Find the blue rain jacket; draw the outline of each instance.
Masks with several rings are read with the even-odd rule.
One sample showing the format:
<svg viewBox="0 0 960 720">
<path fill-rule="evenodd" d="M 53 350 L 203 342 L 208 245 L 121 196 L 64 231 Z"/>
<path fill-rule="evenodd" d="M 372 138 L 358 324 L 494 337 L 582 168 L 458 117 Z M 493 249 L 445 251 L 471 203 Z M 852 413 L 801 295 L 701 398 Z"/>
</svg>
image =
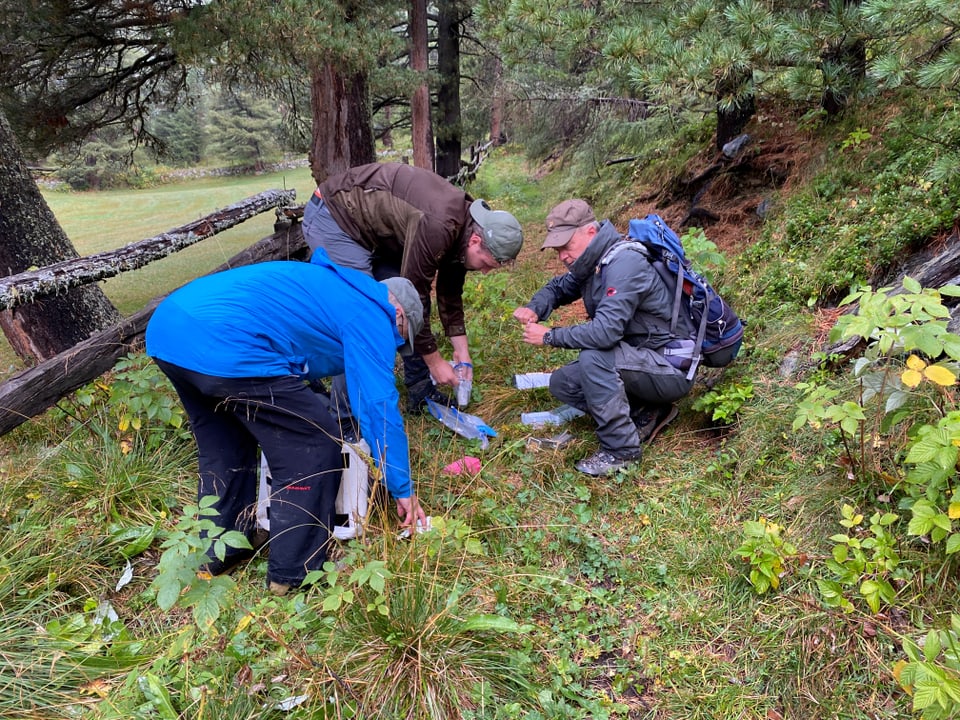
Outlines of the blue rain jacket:
<svg viewBox="0 0 960 720">
<path fill-rule="evenodd" d="M 146 328 L 146 354 L 192 371 L 218 377 L 280 377 L 294 374 L 308 380 L 344 374 L 351 407 L 393 498 L 408 498 L 412 493 L 408 443 L 398 405 L 399 399 L 394 373 L 395 353 L 404 341 L 396 328 L 394 307 L 389 303 L 387 287 L 360 272 L 335 265 L 321 248 L 313 253 L 310 263 L 291 261 L 271 261 L 232 269 L 196 279 L 169 295 L 156 309 Z"/>
</svg>

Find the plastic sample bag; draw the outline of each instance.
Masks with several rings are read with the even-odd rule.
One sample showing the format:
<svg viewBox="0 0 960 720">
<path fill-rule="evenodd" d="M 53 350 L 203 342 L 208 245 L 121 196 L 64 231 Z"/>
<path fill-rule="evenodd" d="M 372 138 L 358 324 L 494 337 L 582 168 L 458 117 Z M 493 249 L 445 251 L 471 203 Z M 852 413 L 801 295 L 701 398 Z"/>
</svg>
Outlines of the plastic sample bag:
<svg viewBox="0 0 960 720">
<path fill-rule="evenodd" d="M 480 439 L 482 449 L 487 449 L 489 442 L 489 437 L 497 437 L 496 431 L 488 425 L 480 418 L 474 415 L 460 411 L 456 408 L 438 404 L 428 397 L 426 403 L 431 415 L 459 435 L 468 439 Z"/>
</svg>

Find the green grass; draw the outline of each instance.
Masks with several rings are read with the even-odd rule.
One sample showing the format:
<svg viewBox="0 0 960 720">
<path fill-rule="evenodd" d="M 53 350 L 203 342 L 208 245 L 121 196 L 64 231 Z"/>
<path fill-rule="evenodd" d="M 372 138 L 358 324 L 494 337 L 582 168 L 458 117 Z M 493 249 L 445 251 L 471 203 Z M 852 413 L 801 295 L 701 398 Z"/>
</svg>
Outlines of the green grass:
<svg viewBox="0 0 960 720">
<path fill-rule="evenodd" d="M 80 255 L 87 255 L 116 249 L 133 242 L 155 236 L 198 219 L 245 198 L 270 189 L 296 189 L 298 203 L 306 202 L 315 187 L 308 167 L 256 176 L 205 178 L 137 190 L 123 190 L 88 193 L 49 191 L 44 193 L 44 197 Z M 150 298 L 165 293 L 221 264 L 241 250 L 273 232 L 274 213 L 267 212 L 175 254 L 141 268 L 106 280 L 102 286 L 108 297 L 125 315 L 136 311 Z"/>
<path fill-rule="evenodd" d="M 546 390 L 516 391 L 508 386 L 513 373 L 552 369 L 575 356 L 569 351 L 525 346 L 511 313 L 559 268 L 554 258 L 538 252 L 543 216 L 572 180 L 554 175 L 535 180 L 517 151 L 497 152 L 470 192 L 518 215 L 529 239 L 514 268 L 469 278 L 464 292 L 476 374 L 472 411 L 495 426 L 499 434 L 487 450 L 454 435 L 430 417 L 406 417 L 418 494 L 439 528 L 408 543 L 396 539 L 392 507 L 374 515 L 368 540 L 338 548 L 343 567 L 328 574 L 307 595 L 279 598 L 264 595 L 265 562 L 257 558 L 234 576 L 236 588 L 219 599 L 215 632 L 201 632 L 182 608 L 159 612 L 151 588 L 162 543 L 193 498 L 195 463 L 190 439 L 157 416 L 136 430 L 124 421 L 134 393 L 160 408 L 173 392 L 142 358 L 0 440 L 0 609 L 11 639 L 0 641 L 0 716 L 14 718 L 461 718 L 469 720 L 647 719 L 910 718 L 910 700 L 894 680 L 901 634 L 916 636 L 958 610 L 953 566 L 912 585 L 878 616 L 861 605 L 849 614 L 824 606 L 816 589 L 845 501 L 869 510 L 890 492 L 849 476 L 833 432 L 791 428 L 799 394 L 779 366 L 789 349 L 805 359 L 817 348 L 804 296 L 776 310 L 785 321 L 757 318 L 742 359 L 722 373 L 706 372 L 677 420 L 645 453 L 642 464 L 607 480 L 579 475 L 572 463 L 597 447 L 589 420 L 569 423 L 577 441 L 561 451 L 527 449 L 532 430 L 519 422 L 521 412 L 557 406 Z M 759 596 L 747 580 L 748 566 L 734 553 L 744 540 L 743 522 L 763 517 L 779 523 L 802 555 L 787 562 L 779 590 Z M 117 244 L 168 229 L 208 212 L 203 204 L 181 214 L 172 209 L 215 193 L 207 181 L 160 189 L 147 205 L 158 213 Z M 753 390 L 732 424 L 719 428 L 690 406 L 708 383 L 749 382 Z M 764 237 L 770 259 L 751 254 L 751 273 L 731 289 L 746 293 L 770 268 L 788 284 L 816 282 L 773 247 L 779 233 L 772 227 Z M 78 204 L 61 219 L 73 238 L 98 236 L 95 228 L 82 230 L 80 199 L 113 208 L 109 225 L 129 230 L 123 212 L 140 192 L 62 198 Z M 167 288 L 133 286 L 131 307 L 203 271 L 189 262 L 161 273 Z M 469 453 L 482 459 L 478 476 L 447 476 L 442 468 Z M 215 207 L 281 182 L 231 183 Z M 918 565 L 924 548 L 903 542 L 904 561 Z M 95 609 L 107 600 L 119 618 L 105 625 Z M 25 648 L 27 631 L 38 627 L 45 642 Z M 208 259 L 210 267 L 236 251 L 217 248 Z M 117 589 L 129 555 L 134 578 Z M 179 200 L 159 210 L 164 191 Z M 834 213 L 839 217 L 848 204 L 840 193 Z M 303 699 L 281 714 L 276 704 Z M 609 197 L 604 205 L 618 208 L 623 198 Z M 270 232 L 252 231 L 251 242 Z"/>
</svg>

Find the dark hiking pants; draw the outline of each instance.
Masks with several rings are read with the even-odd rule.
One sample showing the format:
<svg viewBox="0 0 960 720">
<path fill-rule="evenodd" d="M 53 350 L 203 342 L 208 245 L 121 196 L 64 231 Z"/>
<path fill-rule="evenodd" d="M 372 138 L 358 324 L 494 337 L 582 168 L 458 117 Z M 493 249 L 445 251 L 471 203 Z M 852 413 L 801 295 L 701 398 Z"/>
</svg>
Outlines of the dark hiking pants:
<svg viewBox="0 0 960 720">
<path fill-rule="evenodd" d="M 669 404 L 685 396 L 693 386 L 693 380 L 687 380 L 684 372 L 676 369 L 658 352 L 645 348 L 635 348 L 622 342 L 610 350 L 582 350 L 576 360 L 552 372 L 549 387 L 551 394 L 561 401 L 590 414 L 597 424 L 596 431 L 601 448 L 621 457 L 630 457 L 640 451 L 640 442 L 637 428 L 630 416 L 632 406 Z"/>
<path fill-rule="evenodd" d="M 250 537 L 255 529 L 258 486 L 258 446 L 269 459 L 272 481 L 270 503 L 270 546 L 267 581 L 298 586 L 309 571 L 323 568 L 342 470 L 339 428 L 323 400 L 295 376 L 271 378 L 220 378 L 190 371 L 160 360 L 155 360 L 175 388 L 188 415 L 198 449 L 199 471 L 198 498 L 217 496 L 215 524 L 227 530 L 237 530 Z"/>
</svg>

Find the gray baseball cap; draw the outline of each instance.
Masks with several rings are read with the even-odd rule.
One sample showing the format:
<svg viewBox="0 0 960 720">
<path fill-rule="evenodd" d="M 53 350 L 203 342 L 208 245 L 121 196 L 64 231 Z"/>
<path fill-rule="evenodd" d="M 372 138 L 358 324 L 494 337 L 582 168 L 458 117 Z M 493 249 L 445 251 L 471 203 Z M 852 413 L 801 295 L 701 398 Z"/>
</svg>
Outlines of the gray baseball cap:
<svg viewBox="0 0 960 720">
<path fill-rule="evenodd" d="M 399 303 L 407 319 L 407 335 L 406 342 L 398 351 L 403 355 L 409 355 L 413 353 L 414 339 L 423 327 L 423 306 L 419 295 L 411 281 L 405 278 L 397 276 L 380 281 L 386 285 L 389 291 Z"/>
<path fill-rule="evenodd" d="M 521 225 L 513 215 L 506 211 L 496 211 L 491 209 L 484 199 L 477 199 L 470 206 L 470 213 L 474 221 L 480 226 L 484 243 L 496 260 L 502 263 L 516 258 L 522 246 L 523 236 Z"/>
</svg>

